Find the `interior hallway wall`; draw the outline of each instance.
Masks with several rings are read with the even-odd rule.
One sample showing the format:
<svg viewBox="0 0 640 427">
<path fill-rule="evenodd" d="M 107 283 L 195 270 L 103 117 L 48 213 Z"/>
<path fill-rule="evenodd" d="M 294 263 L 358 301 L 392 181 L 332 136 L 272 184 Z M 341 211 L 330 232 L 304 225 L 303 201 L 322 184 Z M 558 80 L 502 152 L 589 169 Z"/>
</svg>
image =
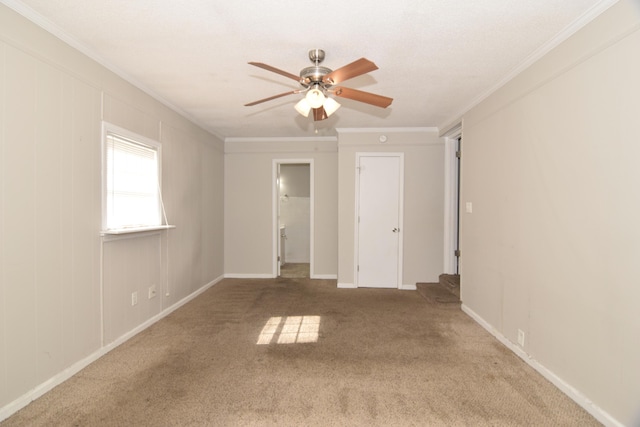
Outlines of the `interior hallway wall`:
<svg viewBox="0 0 640 427">
<path fill-rule="evenodd" d="M 273 159 L 314 159 L 314 208 L 314 222 L 313 275 L 317 278 L 335 278 L 337 273 L 337 226 L 338 198 L 337 143 L 335 138 L 317 137 L 268 141 L 261 139 L 226 140 L 225 145 L 225 275 L 245 277 L 274 277 L 273 262 L 275 255 L 273 249 Z"/>
<path fill-rule="evenodd" d="M 223 142 L 6 7 L 0 4 L 0 420 L 27 403 L 109 348 L 109 344 L 140 326 L 175 303 L 223 275 Z M 169 220 L 177 229 L 112 239 L 101 239 L 101 127 L 102 119 L 161 143 L 163 151 L 163 195 Z M 159 284 L 158 297 L 146 299 L 148 284 Z M 139 291 L 139 305 L 131 306 L 131 292 Z"/>
<path fill-rule="evenodd" d="M 338 283 L 345 287 L 352 287 L 355 283 L 355 246 L 356 152 L 404 152 L 404 189 L 403 272 L 402 285 L 409 288 L 420 282 L 437 282 L 443 266 L 444 216 L 444 140 L 438 137 L 437 129 L 359 130 L 339 129 L 339 260 Z M 389 138 L 384 144 L 379 142 L 379 137 L 383 133 Z"/>
<path fill-rule="evenodd" d="M 461 234 L 461 294 L 465 309 L 525 352 L 525 357 L 543 366 L 589 409 L 609 424 L 637 425 L 640 420 L 640 318 L 637 305 L 640 298 L 640 227 L 636 218 L 640 207 L 640 167 L 640 128 L 638 118 L 640 104 L 640 1 L 620 1 L 464 116 L 463 126 L 464 154 L 462 160 L 462 204 L 473 202 L 473 213 L 462 213 Z M 525 333 L 524 346 L 518 346 L 518 329 Z"/>
</svg>

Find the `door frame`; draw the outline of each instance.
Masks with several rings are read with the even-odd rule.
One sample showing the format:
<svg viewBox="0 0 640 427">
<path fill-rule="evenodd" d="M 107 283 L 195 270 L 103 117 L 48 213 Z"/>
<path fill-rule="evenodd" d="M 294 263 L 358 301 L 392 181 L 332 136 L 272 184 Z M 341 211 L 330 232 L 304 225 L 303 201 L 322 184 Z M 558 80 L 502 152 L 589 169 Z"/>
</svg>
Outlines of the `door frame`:
<svg viewBox="0 0 640 427">
<path fill-rule="evenodd" d="M 461 158 L 456 157 L 456 151 L 458 151 L 458 140 L 460 137 L 460 151 L 462 148 L 462 127 L 461 124 L 445 135 L 444 194 L 444 258 L 443 273 L 448 274 L 459 274 L 459 260 L 454 253 L 459 247 L 460 209 L 459 205 L 461 185 Z"/>
<path fill-rule="evenodd" d="M 310 192 L 310 219 L 309 223 L 310 245 L 310 279 L 315 278 L 314 269 L 314 217 L 315 205 L 314 164 L 314 159 L 273 159 L 272 162 L 272 274 L 274 278 L 278 277 L 280 272 L 280 266 L 278 261 L 280 244 L 279 215 L 280 217 L 280 198 L 279 177 L 278 173 L 281 165 L 286 164 L 309 164 Z"/>
<path fill-rule="evenodd" d="M 359 256 L 359 216 L 360 208 L 359 204 L 360 198 L 360 179 L 359 166 L 361 157 L 399 157 L 399 200 L 398 198 L 399 209 L 398 228 L 399 226 L 398 241 L 397 289 L 402 289 L 407 288 L 402 284 L 403 276 L 403 243 L 404 227 L 403 223 L 404 217 L 404 152 L 355 152 L 355 192 L 354 243 L 354 284 L 356 288 L 359 287 L 359 276 L 358 272 Z"/>
</svg>

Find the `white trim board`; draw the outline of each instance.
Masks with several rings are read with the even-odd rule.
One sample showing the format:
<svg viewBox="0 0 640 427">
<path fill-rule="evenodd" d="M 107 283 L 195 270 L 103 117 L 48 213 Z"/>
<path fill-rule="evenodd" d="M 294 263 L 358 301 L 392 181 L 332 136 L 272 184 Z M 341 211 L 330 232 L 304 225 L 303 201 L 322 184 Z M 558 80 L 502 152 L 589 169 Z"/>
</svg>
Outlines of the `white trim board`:
<svg viewBox="0 0 640 427">
<path fill-rule="evenodd" d="M 337 284 L 337 288 L 342 289 L 358 289 L 358 288 L 355 284 L 351 283 L 342 283 L 338 282 Z M 417 290 L 417 286 L 414 284 L 402 284 L 397 288 L 400 290 Z M 381 288 L 384 289 L 395 289 L 393 288 Z M 368 288 L 371 289 L 375 289 L 373 288 Z"/>
<path fill-rule="evenodd" d="M 220 276 L 151 318 L 108 344 L 104 345 L 94 352 L 83 359 L 78 361 L 8 404 L 0 409 L 0 422 L 1 422 L 57 386 L 61 384 L 79 372 L 86 367 L 139 333 L 192 300 L 222 280 L 223 276 Z"/>
<path fill-rule="evenodd" d="M 222 141 L 224 141 L 224 137 L 215 130 L 208 127 L 186 111 L 171 102 L 129 74 L 125 72 L 98 54 L 92 49 L 72 36 L 50 20 L 19 1 L 15 0 L 1 0 L 0 2 L 41 28 L 82 54 L 88 57 L 153 98 L 178 114 L 196 124 Z"/>
<path fill-rule="evenodd" d="M 438 127 L 445 129 L 449 124 L 460 120 L 464 115 L 491 95 L 543 57 L 596 18 L 620 0 L 602 0 L 597 2 L 589 9 L 562 31 L 550 40 L 545 43 L 533 52 L 495 84 L 480 94 L 465 107 L 455 114 Z"/>
<path fill-rule="evenodd" d="M 455 251 L 458 238 L 459 226 L 457 222 L 458 216 L 459 182 L 458 160 L 456 156 L 457 138 L 462 136 L 459 131 L 458 133 L 445 138 L 444 167 L 444 209 L 443 213 L 444 217 L 443 266 L 443 273 L 448 274 L 456 274 L 456 260 Z"/>
<path fill-rule="evenodd" d="M 388 142 L 382 143 L 378 142 L 372 143 L 346 142 L 339 143 L 338 150 L 349 147 L 349 148 L 354 147 L 360 149 L 369 149 L 373 151 L 380 150 L 381 147 L 406 147 L 413 146 L 424 147 L 437 146 L 444 145 L 444 141 L 430 142 L 425 142 L 420 141 L 416 142 Z"/>
<path fill-rule="evenodd" d="M 481 326 L 524 361 L 589 413 L 600 422 L 606 426 L 613 427 L 624 427 L 624 425 L 618 421 L 575 388 L 556 375 L 556 374 L 534 359 L 522 349 L 513 343 L 466 305 L 462 304 L 461 309 Z"/>
<path fill-rule="evenodd" d="M 273 274 L 269 273 L 259 273 L 255 274 L 245 273 L 228 273 L 224 275 L 224 278 L 250 279 L 272 279 L 276 277 Z M 310 279 L 329 280 L 337 280 L 337 275 L 333 274 L 314 274 L 312 277 L 310 274 Z"/>
<path fill-rule="evenodd" d="M 357 289 L 357 286 L 353 283 L 342 283 L 338 282 L 337 284 L 337 288 L 342 289 Z"/>
<path fill-rule="evenodd" d="M 404 127 L 386 128 L 382 127 L 380 128 L 336 128 L 337 134 L 344 133 L 399 133 L 422 132 L 438 132 L 438 127 Z"/>
<path fill-rule="evenodd" d="M 337 275 L 335 274 L 315 274 L 312 276 L 310 276 L 310 279 L 327 280 L 337 280 Z"/>
<path fill-rule="evenodd" d="M 226 137 L 224 140 L 225 143 L 248 142 L 335 142 L 338 140 L 337 136 L 324 136 L 320 137 Z"/>
<path fill-rule="evenodd" d="M 225 273 L 223 278 L 228 278 L 251 279 L 271 279 L 275 276 L 271 273 L 258 273 L 254 274 L 242 273 Z"/>
</svg>

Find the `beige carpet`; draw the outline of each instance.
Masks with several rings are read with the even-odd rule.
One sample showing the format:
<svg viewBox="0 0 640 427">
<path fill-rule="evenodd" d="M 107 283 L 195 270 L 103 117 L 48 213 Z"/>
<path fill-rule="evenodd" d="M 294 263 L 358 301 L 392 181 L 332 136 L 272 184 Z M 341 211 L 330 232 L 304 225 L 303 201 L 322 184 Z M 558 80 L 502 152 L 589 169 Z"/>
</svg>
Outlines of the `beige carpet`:
<svg viewBox="0 0 640 427">
<path fill-rule="evenodd" d="M 226 279 L 166 318 L 152 326 L 2 423 L 2 427 L 17 426 L 112 426 L 292 425 L 548 426 L 588 426 L 600 424 L 460 311 L 458 304 L 431 303 L 415 291 L 360 289 L 337 289 L 335 280 L 282 279 L 270 280 Z"/>
</svg>

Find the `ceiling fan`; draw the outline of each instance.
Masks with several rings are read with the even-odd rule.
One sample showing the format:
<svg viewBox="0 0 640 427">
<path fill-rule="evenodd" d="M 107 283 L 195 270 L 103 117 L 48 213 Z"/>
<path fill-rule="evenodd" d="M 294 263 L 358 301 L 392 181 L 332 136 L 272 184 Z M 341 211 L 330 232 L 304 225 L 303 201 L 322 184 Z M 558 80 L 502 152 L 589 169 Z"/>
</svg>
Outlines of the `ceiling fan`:
<svg viewBox="0 0 640 427">
<path fill-rule="evenodd" d="M 386 108 L 393 102 L 392 98 L 358 90 L 335 85 L 349 79 L 379 69 L 374 63 L 364 58 L 359 59 L 334 71 L 321 65 L 325 57 L 325 52 L 320 49 L 313 49 L 308 52 L 309 59 L 315 65 L 301 69 L 299 76 L 259 62 L 250 62 L 248 64 L 276 73 L 294 80 L 300 84 L 301 88 L 276 95 L 246 104 L 244 106 L 251 106 L 292 94 L 307 93 L 295 106 L 295 110 L 307 118 L 312 109 L 314 121 L 324 120 L 336 111 L 341 105 L 333 99 L 327 96 L 329 94 L 370 104 L 379 107 Z"/>
</svg>

